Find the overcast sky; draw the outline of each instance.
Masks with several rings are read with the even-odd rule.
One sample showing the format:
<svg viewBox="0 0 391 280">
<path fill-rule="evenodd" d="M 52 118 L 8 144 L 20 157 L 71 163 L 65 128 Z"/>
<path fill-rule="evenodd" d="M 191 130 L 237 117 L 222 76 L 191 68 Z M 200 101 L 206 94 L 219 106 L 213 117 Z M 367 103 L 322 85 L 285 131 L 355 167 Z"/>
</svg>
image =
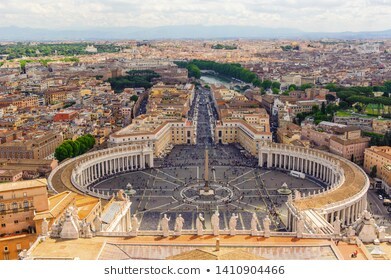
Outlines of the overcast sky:
<svg viewBox="0 0 391 280">
<path fill-rule="evenodd" d="M 391 0 L 239 0 L 107 0 L 0 0 L 0 26 L 13 26 L 58 29 L 75 29 L 96 27 L 135 26 L 151 27 L 155 26 L 196 24 L 211 25 L 249 25 L 267 27 L 281 27 L 296 28 L 305 31 L 370 31 L 391 29 Z"/>
</svg>

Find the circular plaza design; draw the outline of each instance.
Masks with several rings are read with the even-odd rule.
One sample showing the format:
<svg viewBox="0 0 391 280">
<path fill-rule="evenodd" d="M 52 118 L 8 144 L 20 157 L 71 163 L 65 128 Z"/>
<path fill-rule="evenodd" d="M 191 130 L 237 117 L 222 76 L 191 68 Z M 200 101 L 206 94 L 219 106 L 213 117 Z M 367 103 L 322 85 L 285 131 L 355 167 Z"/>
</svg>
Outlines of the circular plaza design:
<svg viewBox="0 0 391 280">
<path fill-rule="evenodd" d="M 310 217 L 315 212 L 330 223 L 338 216 L 346 226 L 354 221 L 366 206 L 366 191 L 369 186 L 368 178 L 358 166 L 342 158 L 322 152 L 277 144 L 266 144 L 260 148 L 258 158 L 247 155 L 236 145 L 214 145 L 209 148 L 209 156 L 205 156 L 205 147 L 196 145 L 176 145 L 167 156 L 161 159 L 154 158 L 151 147 L 139 145 L 122 146 L 94 152 L 66 161 L 57 167 L 49 176 L 49 187 L 56 191 L 70 190 L 108 200 L 117 192 L 122 189 L 126 192 L 132 185 L 130 196 L 132 214 L 136 214 L 140 222 L 140 230 L 159 230 L 161 217 L 165 214 L 170 218 L 169 224 L 173 227 L 176 218 L 180 213 L 185 220 L 184 229 L 194 230 L 197 217 L 201 212 L 205 218 L 206 227 L 210 227 L 210 218 L 217 209 L 220 213 L 220 228 L 227 230 L 229 218 L 233 213 L 238 215 L 238 229 L 249 230 L 251 218 L 255 212 L 260 227 L 267 214 L 271 220 L 271 229 L 275 231 L 295 230 L 295 217 L 304 213 Z M 292 175 L 291 170 L 305 174 L 305 178 Z M 289 190 L 281 193 L 281 189 Z"/>
</svg>

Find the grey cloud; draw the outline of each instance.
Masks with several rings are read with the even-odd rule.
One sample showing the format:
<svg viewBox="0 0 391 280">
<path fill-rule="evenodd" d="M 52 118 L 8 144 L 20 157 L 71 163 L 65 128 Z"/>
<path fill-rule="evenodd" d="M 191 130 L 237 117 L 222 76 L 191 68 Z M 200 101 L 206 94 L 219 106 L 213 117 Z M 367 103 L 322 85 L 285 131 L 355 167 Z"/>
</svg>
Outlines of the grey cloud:
<svg viewBox="0 0 391 280">
<path fill-rule="evenodd" d="M 391 0 L 385 0 L 247 0 L 30 0 L 10 0 L 0 1 L 0 26 L 8 26 L 17 24 L 26 27 L 39 27 L 64 28 L 78 26 L 85 27 L 148 26 L 196 24 L 219 25 L 231 24 L 264 26 L 269 27 L 289 27 L 312 31 L 326 31 L 363 30 L 369 27 L 373 30 L 391 28 L 387 14 L 391 14 Z"/>
</svg>

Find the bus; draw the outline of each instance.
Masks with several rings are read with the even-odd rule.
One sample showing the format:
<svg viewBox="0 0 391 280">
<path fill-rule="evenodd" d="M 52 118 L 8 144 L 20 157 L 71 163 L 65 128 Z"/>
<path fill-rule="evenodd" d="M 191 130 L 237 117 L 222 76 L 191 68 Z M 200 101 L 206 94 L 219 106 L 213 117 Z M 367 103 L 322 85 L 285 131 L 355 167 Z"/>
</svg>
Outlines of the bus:
<svg viewBox="0 0 391 280">
<path fill-rule="evenodd" d="M 293 171 L 290 171 L 290 175 L 297 178 L 305 179 L 305 174 L 301 172 L 295 171 L 291 170 Z"/>
</svg>

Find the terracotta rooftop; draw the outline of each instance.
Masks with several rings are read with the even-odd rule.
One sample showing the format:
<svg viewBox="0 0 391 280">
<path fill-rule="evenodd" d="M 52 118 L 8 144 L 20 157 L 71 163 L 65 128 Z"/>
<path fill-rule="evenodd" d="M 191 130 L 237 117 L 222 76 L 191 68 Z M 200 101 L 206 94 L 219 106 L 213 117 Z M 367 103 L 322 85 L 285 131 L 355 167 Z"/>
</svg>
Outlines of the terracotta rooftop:
<svg viewBox="0 0 391 280">
<path fill-rule="evenodd" d="M 289 251 L 288 256 L 299 259 L 301 254 L 305 251 L 310 254 L 301 256 L 306 259 L 317 256 L 310 253 L 316 250 L 321 250 L 318 252 L 324 252 L 334 259 L 351 259 L 351 253 L 358 250 L 358 257 L 353 260 L 359 260 L 368 259 L 366 253 L 357 246 L 341 242 L 336 246 L 334 242 L 326 239 L 299 239 L 292 237 L 274 237 L 266 238 L 241 235 L 233 236 L 223 235 L 219 236 L 221 242 L 220 252 L 215 252 L 215 237 L 207 235 L 203 236 L 184 235 L 177 237 L 172 237 L 164 238 L 156 236 L 141 236 L 129 238 L 123 237 L 96 237 L 89 239 L 67 240 L 54 239 L 48 238 L 31 251 L 31 257 L 35 259 L 46 259 L 65 258 L 70 259 L 79 258 L 83 260 L 108 259 L 129 259 L 133 257 L 127 252 L 133 252 L 140 256 L 144 254 L 149 250 L 153 249 L 156 256 L 163 256 L 162 253 L 168 254 L 167 258 L 180 260 L 189 259 L 201 259 L 205 260 L 222 259 L 233 260 L 246 259 L 266 259 L 262 256 L 252 252 L 267 252 L 271 257 L 267 259 L 272 259 L 274 250 L 278 250 L 280 257 L 284 258 L 284 252 Z M 139 260 L 143 257 L 137 257 Z"/>
<path fill-rule="evenodd" d="M 210 248 L 205 249 L 197 249 L 185 252 L 167 258 L 165 259 L 172 260 L 265 260 L 265 258 L 260 257 L 240 249 L 232 249 L 224 248 L 218 251 Z"/>
<path fill-rule="evenodd" d="M 42 187 L 46 187 L 47 185 L 47 180 L 45 179 L 37 179 L 33 180 L 29 180 L 16 182 L 9 183 L 5 183 L 1 185 L 0 192 L 5 192 L 15 190 L 19 190 L 31 188 Z"/>
</svg>

